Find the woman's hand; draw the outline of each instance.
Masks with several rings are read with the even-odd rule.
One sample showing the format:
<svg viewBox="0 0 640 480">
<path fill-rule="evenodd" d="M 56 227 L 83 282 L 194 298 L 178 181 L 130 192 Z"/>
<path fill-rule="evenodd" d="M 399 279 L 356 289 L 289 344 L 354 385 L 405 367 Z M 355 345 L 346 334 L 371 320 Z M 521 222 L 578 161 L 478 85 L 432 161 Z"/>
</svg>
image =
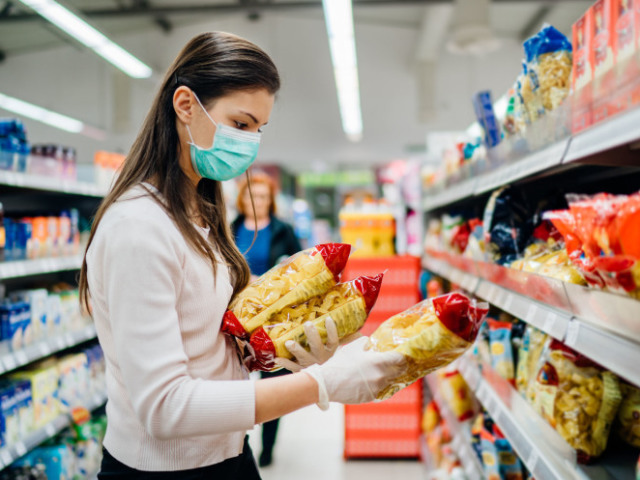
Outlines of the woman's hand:
<svg viewBox="0 0 640 480">
<path fill-rule="evenodd" d="M 330 318 L 325 321 L 325 326 L 327 334 L 327 342 L 323 344 L 320 334 L 312 322 L 306 322 L 303 327 L 311 351 L 308 351 L 298 343 L 290 340 L 286 342 L 285 346 L 291 353 L 295 357 L 295 361 L 280 357 L 276 358 L 276 363 L 285 368 L 293 372 L 297 372 L 305 368 L 315 364 L 322 364 L 332 357 L 340 343 L 335 322 Z"/>
<path fill-rule="evenodd" d="M 340 348 L 334 357 L 322 365 L 313 365 L 303 371 L 318 382 L 319 398 L 318 406 L 323 409 L 327 409 L 331 400 L 345 404 L 355 404 L 369 402 L 375 400 L 376 396 L 394 380 L 404 373 L 407 367 L 406 358 L 396 351 L 380 352 L 365 349 L 368 342 L 368 337 L 362 337 Z"/>
</svg>

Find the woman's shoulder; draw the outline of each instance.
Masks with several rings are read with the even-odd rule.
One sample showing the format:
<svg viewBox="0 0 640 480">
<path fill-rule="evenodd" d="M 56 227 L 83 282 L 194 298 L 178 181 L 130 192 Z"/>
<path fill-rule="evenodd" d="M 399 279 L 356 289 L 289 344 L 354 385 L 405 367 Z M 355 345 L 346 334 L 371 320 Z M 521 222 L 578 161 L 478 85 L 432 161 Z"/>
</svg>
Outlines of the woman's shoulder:
<svg viewBox="0 0 640 480">
<path fill-rule="evenodd" d="M 161 229 L 167 236 L 174 232 L 179 235 L 177 228 L 163 205 L 163 200 L 159 193 L 145 184 L 141 184 L 133 187 L 120 196 L 106 211 L 100 223 L 100 227 L 110 228 L 131 229 L 138 231 L 148 229 Z"/>
</svg>

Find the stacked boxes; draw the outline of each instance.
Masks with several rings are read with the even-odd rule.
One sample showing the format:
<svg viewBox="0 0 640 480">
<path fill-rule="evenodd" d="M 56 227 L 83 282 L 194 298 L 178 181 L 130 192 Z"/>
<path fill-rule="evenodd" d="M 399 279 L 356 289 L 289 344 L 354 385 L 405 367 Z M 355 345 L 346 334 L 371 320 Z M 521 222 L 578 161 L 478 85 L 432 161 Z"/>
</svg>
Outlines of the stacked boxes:
<svg viewBox="0 0 640 480">
<path fill-rule="evenodd" d="M 422 412 L 421 391 L 421 382 L 417 382 L 398 393 L 389 400 L 361 405 L 345 405 L 345 439 L 344 454 L 346 458 L 367 457 L 417 457 L 419 453 L 420 421 Z M 343 274 L 343 280 L 349 280 L 361 275 L 368 275 L 386 270 L 385 277 L 377 301 L 362 330 L 363 335 L 369 335 L 383 322 L 390 317 L 420 302 L 418 283 L 420 268 L 419 258 L 404 255 L 385 259 L 371 258 L 351 258 Z"/>
</svg>

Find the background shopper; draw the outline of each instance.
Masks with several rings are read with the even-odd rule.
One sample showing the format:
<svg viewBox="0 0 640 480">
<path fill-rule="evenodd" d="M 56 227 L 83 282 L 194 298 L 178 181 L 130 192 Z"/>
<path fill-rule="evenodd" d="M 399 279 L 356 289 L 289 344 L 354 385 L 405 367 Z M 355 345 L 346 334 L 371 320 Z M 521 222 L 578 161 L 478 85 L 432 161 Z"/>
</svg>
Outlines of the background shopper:
<svg viewBox="0 0 640 480">
<path fill-rule="evenodd" d="M 275 216 L 276 206 L 275 200 L 276 188 L 274 181 L 265 173 L 251 174 L 251 192 L 249 188 L 249 183 L 246 179 L 240 184 L 237 202 L 237 207 L 239 214 L 232 224 L 232 231 L 238 248 L 244 255 L 249 265 L 253 277 L 259 277 L 275 265 L 282 259 L 290 256 L 300 251 L 301 247 L 292 227 Z M 269 466 L 272 462 L 273 449 L 276 441 L 279 419 L 277 418 L 262 425 L 262 449 L 259 459 L 259 466 Z M 260 372 L 263 379 L 290 373 L 286 369 L 282 369 L 274 372 Z"/>
</svg>

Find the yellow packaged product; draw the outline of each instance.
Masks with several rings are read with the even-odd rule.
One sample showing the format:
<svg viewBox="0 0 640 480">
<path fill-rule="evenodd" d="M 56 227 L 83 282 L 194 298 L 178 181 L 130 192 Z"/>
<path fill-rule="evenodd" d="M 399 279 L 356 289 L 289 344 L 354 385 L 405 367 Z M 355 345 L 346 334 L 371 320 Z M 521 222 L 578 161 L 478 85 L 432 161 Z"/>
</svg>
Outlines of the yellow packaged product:
<svg viewBox="0 0 640 480">
<path fill-rule="evenodd" d="M 520 349 L 518 355 L 518 363 L 516 371 L 516 385 L 517 389 L 522 396 L 530 399 L 531 395 L 527 392 L 539 369 L 539 363 L 545 346 L 549 338 L 545 333 L 530 325 L 528 325 L 525 331 Z"/>
<path fill-rule="evenodd" d="M 324 344 L 327 339 L 325 321 L 330 318 L 335 322 L 338 338 L 342 339 L 357 332 L 364 324 L 377 299 L 381 287 L 383 274 L 373 276 L 362 276 L 348 282 L 337 284 L 327 292 L 312 298 L 303 303 L 286 307 L 272 316 L 270 321 L 264 324 L 253 332 L 249 341 L 251 355 L 246 363 L 250 370 L 272 371 L 278 368 L 275 362 L 276 356 L 289 359 L 293 357 L 285 345 L 287 341 L 294 341 L 308 349 L 308 342 L 304 329 L 304 324 L 309 321 L 315 326 Z"/>
<path fill-rule="evenodd" d="M 627 383 L 621 382 L 620 385 L 622 393 L 623 399 L 620 405 L 617 418 L 618 420 L 617 432 L 624 441 L 635 447 L 640 447 L 640 389 Z"/>
<path fill-rule="evenodd" d="M 458 421 L 464 421 L 470 419 L 474 416 L 474 406 L 471 392 L 466 382 L 458 370 L 443 372 L 439 377 L 439 384 L 445 401 L 449 406 L 453 414 L 457 417 Z"/>
<path fill-rule="evenodd" d="M 378 400 L 388 398 L 401 389 L 427 374 L 450 363 L 464 353 L 474 342 L 481 324 L 488 311 L 488 305 L 471 299 L 460 293 L 452 293 L 425 300 L 411 308 L 388 319 L 371 335 L 368 347 L 381 352 L 394 350 L 404 355 L 407 360 L 406 371 L 377 396 Z"/>
<path fill-rule="evenodd" d="M 594 457 L 598 457 L 606 448 L 611 426 L 622 399 L 619 382 L 615 375 L 605 370 L 587 358 L 575 352 L 557 340 L 553 340 L 550 345 L 548 361 L 542 366 L 535 380 L 533 406 L 577 452 L 579 463 L 589 463 Z"/>
<path fill-rule="evenodd" d="M 336 284 L 339 275 L 345 267 L 350 251 L 350 244 L 331 243 L 318 245 L 313 248 L 297 253 L 284 262 L 272 268 L 247 287 L 233 299 L 223 319 L 222 332 L 248 340 L 252 332 L 269 321 L 284 308 L 302 303 L 315 296 L 323 294 Z"/>
</svg>

